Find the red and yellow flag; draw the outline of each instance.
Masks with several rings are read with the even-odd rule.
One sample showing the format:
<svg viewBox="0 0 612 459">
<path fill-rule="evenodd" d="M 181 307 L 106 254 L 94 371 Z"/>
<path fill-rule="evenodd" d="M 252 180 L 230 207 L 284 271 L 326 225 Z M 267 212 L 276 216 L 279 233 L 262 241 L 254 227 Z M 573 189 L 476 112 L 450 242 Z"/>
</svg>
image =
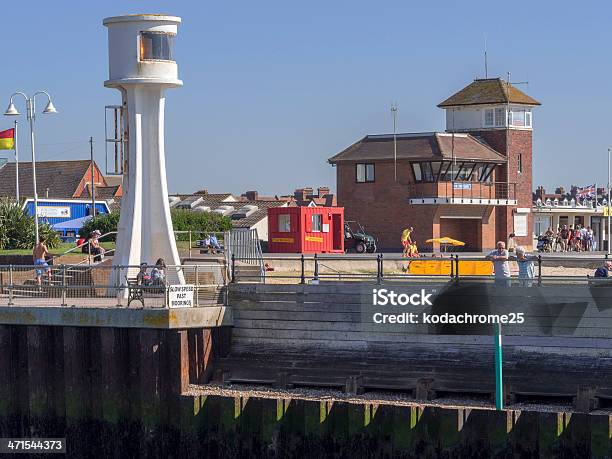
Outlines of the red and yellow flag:
<svg viewBox="0 0 612 459">
<path fill-rule="evenodd" d="M 0 150 L 10 150 L 14 149 L 15 142 L 14 141 L 14 127 L 0 132 Z"/>
</svg>

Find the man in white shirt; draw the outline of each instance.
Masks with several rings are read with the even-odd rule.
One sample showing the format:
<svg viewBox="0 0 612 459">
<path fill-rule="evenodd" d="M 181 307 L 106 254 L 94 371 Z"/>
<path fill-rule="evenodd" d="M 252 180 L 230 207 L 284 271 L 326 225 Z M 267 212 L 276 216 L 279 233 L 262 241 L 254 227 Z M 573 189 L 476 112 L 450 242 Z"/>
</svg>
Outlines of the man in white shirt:
<svg viewBox="0 0 612 459">
<path fill-rule="evenodd" d="M 506 286 L 510 286 L 510 268 L 508 260 L 509 255 L 504 242 L 500 240 L 497 244 L 497 248 L 489 253 L 485 258 L 493 261 L 494 269 L 495 283 L 501 285 Z"/>
</svg>

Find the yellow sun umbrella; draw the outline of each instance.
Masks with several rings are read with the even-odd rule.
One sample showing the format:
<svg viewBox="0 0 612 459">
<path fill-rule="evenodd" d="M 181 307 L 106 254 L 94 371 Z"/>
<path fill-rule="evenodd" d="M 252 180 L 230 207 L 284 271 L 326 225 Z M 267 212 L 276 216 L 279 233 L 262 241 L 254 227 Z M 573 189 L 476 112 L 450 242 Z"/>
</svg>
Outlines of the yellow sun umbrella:
<svg viewBox="0 0 612 459">
<path fill-rule="evenodd" d="M 448 237 L 442 237 L 440 238 L 434 238 L 426 240 L 426 243 L 439 243 L 440 245 L 445 247 L 445 252 L 447 246 L 464 246 L 465 244 L 464 242 Z"/>
<path fill-rule="evenodd" d="M 436 243 L 449 245 L 456 246 L 464 246 L 465 244 L 464 242 L 447 237 L 442 237 L 440 238 L 435 238 L 426 240 L 426 243 Z"/>
</svg>

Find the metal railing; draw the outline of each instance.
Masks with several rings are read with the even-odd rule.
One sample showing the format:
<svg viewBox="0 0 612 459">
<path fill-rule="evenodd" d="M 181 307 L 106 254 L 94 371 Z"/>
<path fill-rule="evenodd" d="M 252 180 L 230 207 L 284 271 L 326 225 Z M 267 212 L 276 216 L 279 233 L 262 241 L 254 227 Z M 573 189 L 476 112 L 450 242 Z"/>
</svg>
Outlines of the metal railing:
<svg viewBox="0 0 612 459">
<path fill-rule="evenodd" d="M 166 267 L 163 278 L 157 278 L 151 274 L 154 266 L 147 266 L 142 275 L 137 275 L 141 270 L 141 266 L 70 265 L 62 264 L 49 266 L 33 265 L 0 265 L 0 305 L 15 306 L 131 307 L 150 308 L 166 308 L 176 306 L 172 293 L 177 284 L 190 285 L 193 295 L 190 302 L 192 307 L 218 306 L 226 303 L 226 283 L 222 265 L 170 265 Z"/>
<path fill-rule="evenodd" d="M 86 263 L 91 264 L 92 260 L 91 239 L 88 239 L 85 243 L 78 245 L 66 251 L 61 254 L 55 255 L 47 259 L 48 264 L 53 264 L 55 260 L 56 260 L 63 256 L 76 252 L 80 250 L 82 254 L 84 248 L 88 257 L 81 261 L 76 263 L 71 266 L 78 266 Z M 108 232 L 98 237 L 98 242 L 104 242 L 103 239 L 117 234 L 116 230 L 111 232 Z M 112 248 L 104 251 L 104 256 L 108 256 L 114 254 L 115 248 Z"/>
<path fill-rule="evenodd" d="M 187 250 L 189 258 L 193 256 L 193 250 L 197 250 L 212 254 L 214 253 L 223 254 L 225 253 L 227 244 L 227 232 L 204 231 L 198 230 L 175 230 L 174 233 L 176 241 L 180 251 L 181 247 L 180 242 L 188 242 L 188 248 Z M 217 239 L 218 247 L 207 247 L 205 244 L 206 239 L 212 235 L 214 235 Z"/>
<path fill-rule="evenodd" d="M 266 270 L 259 238 L 256 229 L 233 229 L 226 233 L 227 248 L 225 252 L 226 260 L 226 264 L 229 270 L 228 277 L 232 279 L 239 277 L 257 278 L 261 282 L 265 282 Z M 257 272 L 256 277 L 251 273 Z"/>
<path fill-rule="evenodd" d="M 405 258 L 398 254 L 379 254 L 373 255 L 303 255 L 294 254 L 276 257 L 266 255 L 265 261 L 271 269 L 265 274 L 267 283 L 295 283 L 304 284 L 322 281 L 367 281 L 381 283 L 385 281 L 451 281 L 455 282 L 468 281 L 490 282 L 504 280 L 511 285 L 538 286 L 564 283 L 596 285 L 601 284 L 612 285 L 612 271 L 609 278 L 595 278 L 594 273 L 596 268 L 602 266 L 607 260 L 607 256 L 571 256 L 567 257 L 555 256 L 530 255 L 528 262 L 532 264 L 533 277 L 520 277 L 517 258 L 511 254 L 508 261 L 512 276 L 503 279 L 493 274 L 494 262 L 487 260 L 485 255 L 480 256 L 452 254 L 411 258 Z M 262 282 L 261 275 L 256 273 L 235 273 L 239 262 L 239 257 L 232 257 L 230 283 Z M 490 266 L 490 274 L 465 274 L 473 270 L 473 265 L 467 266 L 472 262 L 481 262 L 481 266 Z M 415 262 L 427 263 L 432 270 L 428 273 L 413 273 L 410 265 Z M 575 267 L 568 267 L 568 262 Z M 433 272 L 439 269 L 438 273 Z"/>
<path fill-rule="evenodd" d="M 188 243 L 188 256 L 191 257 L 194 249 L 203 250 L 207 252 L 214 252 L 211 248 L 205 247 L 203 243 L 211 234 L 216 236 L 219 247 L 213 250 L 221 254 L 225 252 L 225 246 L 226 232 L 221 232 L 193 230 L 174 230 L 175 241 L 179 244 L 184 241 Z M 90 238 L 84 243 L 73 247 L 60 254 L 50 257 L 47 262 L 51 263 L 61 257 L 72 253 L 83 252 L 84 247 L 88 256 L 91 257 L 91 253 Z M 117 232 L 113 231 L 102 235 L 97 239 L 101 242 L 105 242 L 104 240 L 111 236 L 116 236 Z M 116 248 L 110 248 L 105 251 L 105 256 L 109 256 L 114 254 Z M 76 264 L 85 264 L 92 260 L 85 259 Z"/>
<path fill-rule="evenodd" d="M 448 181 L 441 181 L 437 182 L 411 183 L 409 186 L 409 197 L 413 199 L 434 198 L 484 199 L 493 200 L 516 200 L 516 183 L 500 182 Z"/>
</svg>

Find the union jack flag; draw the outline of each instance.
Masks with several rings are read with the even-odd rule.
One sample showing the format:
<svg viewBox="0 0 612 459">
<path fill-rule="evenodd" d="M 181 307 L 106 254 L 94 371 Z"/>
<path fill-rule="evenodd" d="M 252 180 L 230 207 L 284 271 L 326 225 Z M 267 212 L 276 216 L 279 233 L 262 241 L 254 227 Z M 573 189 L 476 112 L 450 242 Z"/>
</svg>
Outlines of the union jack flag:
<svg viewBox="0 0 612 459">
<path fill-rule="evenodd" d="M 587 186 L 581 188 L 577 188 L 576 193 L 576 198 L 579 199 L 588 199 L 595 198 L 596 196 L 596 191 L 595 184 Z"/>
</svg>

